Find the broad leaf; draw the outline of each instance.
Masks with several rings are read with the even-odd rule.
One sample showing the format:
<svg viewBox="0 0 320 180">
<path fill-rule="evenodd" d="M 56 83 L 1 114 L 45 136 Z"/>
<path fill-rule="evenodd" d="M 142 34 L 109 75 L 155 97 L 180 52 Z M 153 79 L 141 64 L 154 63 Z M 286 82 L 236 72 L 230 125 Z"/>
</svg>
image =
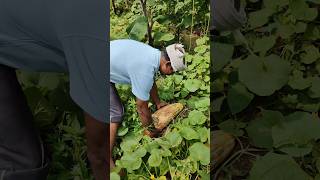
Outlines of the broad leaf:
<svg viewBox="0 0 320 180">
<path fill-rule="evenodd" d="M 193 160 L 198 161 L 203 165 L 208 165 L 210 162 L 210 151 L 209 147 L 203 144 L 203 143 L 198 142 L 196 143 L 195 143 L 189 148 L 190 156 Z"/>
<path fill-rule="evenodd" d="M 319 98 L 320 96 L 320 77 L 313 77 L 312 80 L 311 84 L 312 82 L 312 84 L 309 90 L 309 92 L 308 92 L 310 97 L 313 98 Z"/>
<path fill-rule="evenodd" d="M 222 130 L 224 130 L 224 131 L 232 134 L 236 136 L 241 136 L 245 133 L 244 132 L 242 129 L 246 127 L 246 123 L 241 122 L 234 120 L 231 119 L 229 120 L 224 121 L 217 126 Z"/>
<path fill-rule="evenodd" d="M 128 25 L 127 32 L 128 34 L 130 39 L 132 39 L 140 41 L 144 38 L 146 33 L 147 33 L 147 21 L 146 17 L 142 16 L 139 16 L 129 27 Z"/>
<path fill-rule="evenodd" d="M 189 127 L 183 127 L 180 131 L 181 136 L 186 139 L 189 140 L 195 139 L 199 139 L 199 134 L 193 129 Z"/>
<path fill-rule="evenodd" d="M 240 81 L 244 83 L 248 88 L 251 91 L 260 96 L 268 96 L 274 93 L 275 91 L 280 89 L 288 82 L 290 70 L 290 66 L 288 62 L 285 61 L 276 55 L 272 55 L 264 58 L 260 58 L 252 56 L 249 57 L 242 62 L 239 68 L 239 77 Z"/>
<path fill-rule="evenodd" d="M 250 176 L 249 176 L 248 180 L 281 180 L 279 179 L 286 180 L 311 180 L 311 177 L 301 169 L 297 163 L 290 157 L 286 155 L 281 155 L 270 152 L 255 162 L 250 172 Z"/>
<path fill-rule="evenodd" d="M 178 132 L 174 131 L 173 132 L 169 132 L 165 137 L 170 143 L 170 144 L 172 147 L 176 147 L 179 146 L 182 141 L 182 138 Z"/>
<path fill-rule="evenodd" d="M 284 145 L 296 144 L 297 145 L 304 145 L 310 143 L 311 140 L 315 140 L 320 138 L 320 122 L 319 118 L 314 118 L 310 113 L 304 112 L 295 112 L 285 117 L 286 120 L 282 123 L 273 127 L 272 130 L 272 135 L 274 142 L 274 147 L 280 147 Z"/>
<path fill-rule="evenodd" d="M 271 132 L 273 126 L 283 121 L 284 119 L 283 115 L 278 111 L 264 110 L 262 108 L 261 117 L 258 118 L 251 121 L 246 129 L 250 138 L 255 146 L 263 148 L 266 148 L 271 149 L 273 145 L 272 133 Z"/>
<path fill-rule="evenodd" d="M 247 90 L 246 87 L 239 83 L 233 85 L 229 90 L 227 98 L 228 104 L 232 113 L 235 114 L 242 111 L 243 110 L 248 106 L 253 99 L 254 97 L 254 95 Z"/>
<path fill-rule="evenodd" d="M 190 112 L 188 116 L 188 120 L 191 125 L 200 125 L 206 122 L 207 118 L 202 112 L 197 110 L 194 110 Z"/>
<path fill-rule="evenodd" d="M 234 49 L 234 48 L 231 44 L 213 43 L 211 49 L 212 47 L 212 63 L 213 71 L 216 72 L 220 71 L 227 63 L 231 61 L 232 56 Z"/>
<path fill-rule="evenodd" d="M 148 164 L 152 167 L 158 167 L 161 163 L 162 159 L 161 152 L 159 149 L 153 149 L 151 153 L 151 155 L 148 160 Z"/>
<path fill-rule="evenodd" d="M 201 81 L 196 79 L 189 79 L 184 82 L 185 87 L 189 92 L 193 92 L 197 91 L 200 87 L 201 85 Z"/>
</svg>

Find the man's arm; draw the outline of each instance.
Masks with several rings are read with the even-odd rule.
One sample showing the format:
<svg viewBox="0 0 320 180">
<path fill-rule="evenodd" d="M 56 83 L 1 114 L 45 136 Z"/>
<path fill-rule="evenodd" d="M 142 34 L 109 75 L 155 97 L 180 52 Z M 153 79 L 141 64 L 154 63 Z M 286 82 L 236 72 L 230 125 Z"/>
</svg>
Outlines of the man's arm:
<svg viewBox="0 0 320 180">
<path fill-rule="evenodd" d="M 137 106 L 137 110 L 141 120 L 143 128 L 144 127 L 148 127 L 151 123 L 152 122 L 150 109 L 149 109 L 148 105 L 148 101 L 144 101 L 139 99 L 138 97 L 136 101 Z"/>
<path fill-rule="evenodd" d="M 87 153 L 93 172 L 95 179 L 96 180 L 106 180 L 109 173 L 109 168 L 110 170 L 108 157 L 109 157 L 108 141 L 109 133 L 109 125 L 98 121 L 89 115 L 85 113 L 86 134 L 87 140 L 87 146 L 88 148 Z"/>
<path fill-rule="evenodd" d="M 158 95 L 158 91 L 156 83 L 154 82 L 152 87 L 150 91 L 150 96 L 155 105 L 156 105 L 157 109 L 159 109 L 164 106 L 168 104 L 164 102 L 161 102 Z"/>
<path fill-rule="evenodd" d="M 156 130 L 152 131 L 150 131 L 146 128 L 152 123 L 152 119 L 150 109 L 148 107 L 148 101 L 144 101 L 137 98 L 136 103 L 137 101 L 137 108 L 142 124 L 142 125 L 144 129 L 144 134 L 149 136 L 150 137 L 156 137 L 158 136 L 160 132 Z"/>
</svg>

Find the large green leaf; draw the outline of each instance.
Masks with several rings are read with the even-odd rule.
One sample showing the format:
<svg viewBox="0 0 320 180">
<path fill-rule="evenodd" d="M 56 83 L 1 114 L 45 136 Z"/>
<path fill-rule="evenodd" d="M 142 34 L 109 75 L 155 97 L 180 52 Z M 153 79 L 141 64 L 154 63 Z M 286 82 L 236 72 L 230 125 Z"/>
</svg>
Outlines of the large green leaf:
<svg viewBox="0 0 320 180">
<path fill-rule="evenodd" d="M 210 133 L 210 129 L 209 129 L 205 127 L 200 127 L 202 128 L 197 128 L 197 132 L 199 133 L 201 143 L 202 142 L 206 142 L 209 137 Z"/>
<path fill-rule="evenodd" d="M 121 166 L 125 168 L 130 172 L 132 172 L 132 171 L 140 168 L 142 161 L 143 160 L 139 157 L 135 156 L 131 154 L 126 154 L 121 157 L 120 162 Z"/>
<path fill-rule="evenodd" d="M 188 140 L 197 139 L 199 139 L 199 134 L 193 129 L 189 127 L 183 127 L 180 131 L 181 136 Z"/>
<path fill-rule="evenodd" d="M 127 139 L 123 141 L 120 145 L 121 149 L 126 152 L 133 152 L 136 148 L 138 145 L 138 141 L 137 141 L 133 139 Z"/>
<path fill-rule="evenodd" d="M 274 142 L 274 147 L 282 148 L 281 147 L 281 146 L 293 144 L 296 145 L 304 145 L 309 144 L 311 140 L 315 140 L 320 138 L 320 122 L 319 118 L 316 118 L 309 113 L 305 112 L 295 112 L 285 117 L 286 120 L 282 123 L 277 125 L 272 128 L 272 135 Z"/>
<path fill-rule="evenodd" d="M 268 21 L 270 16 L 272 15 L 273 11 L 272 9 L 268 9 L 266 8 L 261 10 L 255 11 L 249 14 L 249 23 L 251 28 L 254 28 L 259 27 L 265 25 Z"/>
<path fill-rule="evenodd" d="M 228 104 L 232 113 L 235 114 L 239 112 L 240 112 L 247 107 L 254 97 L 254 95 L 247 90 L 246 87 L 239 83 L 238 83 L 234 85 L 229 89 L 227 98 Z"/>
<path fill-rule="evenodd" d="M 312 151 L 312 146 L 313 148 L 312 144 L 299 145 L 295 144 L 291 144 L 289 145 L 285 145 L 281 147 L 281 151 L 284 152 L 293 157 L 300 157 L 304 156 L 308 154 Z"/>
<path fill-rule="evenodd" d="M 190 147 L 189 148 L 190 156 L 193 160 L 198 161 L 203 165 L 208 165 L 210 162 L 210 148 L 202 143 L 198 142 L 196 143 L 195 143 Z"/>
<path fill-rule="evenodd" d="M 264 37 L 257 39 L 254 41 L 253 50 L 256 52 L 261 52 L 262 55 L 264 55 L 267 51 L 273 47 L 276 41 L 276 36 L 264 36 Z"/>
<path fill-rule="evenodd" d="M 222 97 L 214 98 L 213 99 L 213 100 L 211 104 L 211 112 L 219 112 L 221 109 L 222 104 L 224 101 L 226 97 L 224 96 L 220 96 Z"/>
<path fill-rule="evenodd" d="M 289 0 L 264 0 L 263 3 L 265 7 L 271 9 L 275 11 L 279 9 L 277 8 L 281 8 L 289 4 Z"/>
<path fill-rule="evenodd" d="M 312 84 L 309 90 L 309 96 L 312 98 L 319 98 L 320 96 L 320 78 L 318 77 L 313 77 L 311 82 Z"/>
<path fill-rule="evenodd" d="M 303 73 L 300 71 L 293 71 L 293 75 L 291 76 L 290 76 L 288 84 L 294 89 L 301 90 L 305 89 L 311 86 L 311 78 L 308 77 L 306 78 L 303 77 Z"/>
<path fill-rule="evenodd" d="M 113 173 L 110 173 L 110 180 L 120 180 L 120 176 L 115 172 L 111 172 Z"/>
<path fill-rule="evenodd" d="M 310 45 L 305 47 L 302 49 L 306 52 L 301 54 L 301 62 L 305 63 L 306 64 L 310 64 L 314 62 L 319 59 L 320 59 L 320 55 L 319 48 L 314 47 L 316 46 Z"/>
<path fill-rule="evenodd" d="M 147 22 L 148 24 L 146 17 L 142 16 L 140 16 L 129 26 L 128 26 L 127 30 L 126 30 L 128 34 L 130 39 L 132 39 L 140 41 L 144 38 L 147 32 Z"/>
<path fill-rule="evenodd" d="M 258 117 L 258 118 L 251 121 L 246 129 L 250 138 L 255 146 L 263 148 L 266 148 L 271 149 L 273 145 L 273 141 L 271 131 L 273 126 L 283 121 L 284 119 L 283 115 L 278 111 L 264 110 L 262 109 L 261 113 L 261 117 Z"/>
<path fill-rule="evenodd" d="M 251 91 L 260 96 L 268 96 L 272 94 L 277 90 L 281 89 L 288 81 L 290 72 L 290 67 L 289 63 L 275 55 L 270 55 L 270 56 L 263 58 L 256 57 L 250 56 L 241 63 L 239 69 L 239 77 L 240 81 L 244 83 L 248 88 Z"/>
<path fill-rule="evenodd" d="M 217 126 L 222 130 L 224 130 L 224 131 L 232 134 L 236 136 L 241 136 L 245 133 L 244 132 L 242 129 L 246 127 L 246 123 L 238 121 L 231 119 L 224 121 Z"/>
<path fill-rule="evenodd" d="M 193 92 L 197 91 L 200 87 L 201 85 L 201 81 L 196 79 L 189 79 L 184 82 L 185 87 L 189 92 Z"/>
<path fill-rule="evenodd" d="M 198 125 L 198 124 L 200 125 L 206 122 L 207 118 L 202 112 L 197 110 L 194 110 L 190 112 L 188 116 L 188 120 L 191 125 Z"/>
<path fill-rule="evenodd" d="M 232 56 L 234 49 L 234 47 L 230 44 L 217 43 L 213 43 L 211 48 L 212 50 L 212 67 L 214 72 L 217 72 L 221 70 L 227 63 L 231 61 Z"/>
<path fill-rule="evenodd" d="M 296 29 L 294 25 L 290 24 L 277 24 L 277 35 L 278 35 L 283 38 L 285 39 L 289 38 L 295 33 Z"/>
<path fill-rule="evenodd" d="M 281 155 L 270 152 L 255 162 L 250 172 L 250 176 L 249 176 L 248 180 L 298 180 L 311 180 L 311 177 L 301 169 L 297 163 L 290 157 L 286 155 Z"/>
<path fill-rule="evenodd" d="M 46 88 L 50 90 L 53 90 L 57 88 L 59 84 L 60 81 L 59 74 L 53 73 L 41 73 L 39 79 L 39 81 L 38 86 L 41 87 Z"/>
<path fill-rule="evenodd" d="M 151 153 L 151 155 L 148 160 L 148 164 L 152 167 L 157 167 L 161 164 L 162 160 L 161 151 L 158 149 L 153 149 Z"/>
<path fill-rule="evenodd" d="M 296 18 L 296 19 L 303 20 L 311 21 L 317 17 L 318 13 L 317 9 L 315 8 L 309 8 L 309 7 L 305 0 L 291 0 L 289 5 L 291 12 Z"/>
<path fill-rule="evenodd" d="M 208 97 L 203 97 L 201 98 L 197 101 L 194 102 L 194 106 L 197 110 L 202 111 L 207 111 L 210 106 L 210 98 Z"/>
<path fill-rule="evenodd" d="M 156 32 L 154 36 L 154 39 L 156 42 L 163 41 L 165 42 L 170 41 L 174 39 L 174 35 L 170 33 L 166 32 L 168 33 L 159 32 Z"/>
<path fill-rule="evenodd" d="M 176 147 L 179 146 L 182 141 L 182 138 L 178 132 L 174 131 L 173 132 L 169 132 L 165 137 L 170 143 L 172 147 Z"/>
</svg>

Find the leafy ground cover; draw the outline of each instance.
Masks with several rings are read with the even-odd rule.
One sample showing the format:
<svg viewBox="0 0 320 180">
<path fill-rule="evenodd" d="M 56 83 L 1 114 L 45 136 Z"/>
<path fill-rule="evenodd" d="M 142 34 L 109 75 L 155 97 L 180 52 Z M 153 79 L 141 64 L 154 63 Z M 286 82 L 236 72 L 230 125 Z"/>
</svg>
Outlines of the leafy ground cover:
<svg viewBox="0 0 320 180">
<path fill-rule="evenodd" d="M 51 158 L 51 166 L 48 180 L 55 180 L 59 179 L 64 180 L 89 180 L 93 179 L 87 159 L 86 152 L 86 144 L 84 130 L 84 121 L 82 111 L 74 104 L 69 95 L 69 85 L 68 78 L 65 74 L 47 73 L 18 72 L 18 77 L 28 101 L 30 107 L 34 116 L 34 123 L 42 137 L 43 141 L 46 145 L 47 151 Z"/>
<path fill-rule="evenodd" d="M 228 160 L 211 174 L 213 179 L 248 179 L 252 180 L 271 179 L 288 179 L 295 180 L 320 179 L 320 140 L 320 121 L 319 117 L 320 101 L 320 64 L 319 41 L 320 37 L 319 14 L 319 0 L 251 0 L 245 2 L 248 19 L 247 25 L 241 30 L 242 34 L 238 32 L 233 33 L 225 32 L 216 37 L 212 44 L 213 54 L 213 66 L 212 89 L 211 95 L 214 99 L 212 103 L 213 129 L 222 129 L 234 135 L 238 141 L 238 146 Z"/>
<path fill-rule="evenodd" d="M 125 116 L 121 126 L 118 132 L 117 142 L 114 149 L 113 155 L 117 160 L 115 165 L 126 170 L 126 179 L 209 179 L 210 147 L 209 149 L 210 117 L 210 100 L 209 96 L 210 92 L 210 73 L 209 69 L 210 59 L 208 31 L 209 13 L 208 2 L 202 1 L 155 1 L 115 1 L 114 6 L 117 10 L 112 9 L 110 24 L 111 29 L 110 34 L 111 39 L 115 39 L 130 38 L 151 44 L 160 49 L 168 45 L 179 41 L 184 43 L 187 51 L 186 60 L 188 67 L 185 71 L 169 76 L 157 75 L 156 82 L 158 86 L 160 99 L 170 103 L 179 102 L 184 104 L 185 108 L 178 116 L 173 123 L 170 124 L 162 137 L 153 139 L 142 135 L 142 129 L 135 103 L 135 98 L 131 92 L 130 86 L 118 85 L 117 88 L 122 101 L 125 106 Z M 115 171 L 111 176 L 115 179 L 119 179 Z M 151 110 L 155 111 L 155 107 L 150 103 Z"/>
</svg>

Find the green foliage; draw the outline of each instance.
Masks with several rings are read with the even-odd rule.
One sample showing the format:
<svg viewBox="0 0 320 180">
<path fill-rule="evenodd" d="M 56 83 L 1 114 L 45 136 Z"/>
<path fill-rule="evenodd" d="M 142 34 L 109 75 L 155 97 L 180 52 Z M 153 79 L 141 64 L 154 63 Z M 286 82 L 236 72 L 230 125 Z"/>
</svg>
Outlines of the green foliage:
<svg viewBox="0 0 320 180">
<path fill-rule="evenodd" d="M 259 180 L 280 179 L 305 180 L 309 180 L 311 179 L 299 166 L 290 156 L 276 154 L 271 152 L 271 153 L 266 154 L 265 156 L 260 159 L 256 161 L 250 173 L 250 175 L 249 180 Z M 290 169 L 290 171 L 287 170 Z"/>
<path fill-rule="evenodd" d="M 239 138 L 242 143 L 248 145 L 249 150 L 243 150 L 251 156 L 239 155 L 236 159 L 245 159 L 246 167 L 233 169 L 238 166 L 237 161 L 233 161 L 223 168 L 227 177 L 237 177 L 240 173 L 243 179 L 249 178 L 250 180 L 259 179 L 308 179 L 319 178 L 319 170 L 315 165 L 319 157 L 319 133 L 320 121 L 319 117 L 320 103 L 319 88 L 320 84 L 319 77 L 320 54 L 319 49 L 319 1 L 307 0 L 251 0 L 245 2 L 249 22 L 239 31 L 223 33 L 212 42 L 213 64 L 212 87 L 211 96 L 215 98 L 212 103 L 214 126 L 231 133 Z M 261 153 L 249 152 L 251 148 L 260 148 Z"/>
<path fill-rule="evenodd" d="M 285 61 L 276 56 L 272 55 L 267 57 L 261 58 L 257 58 L 250 56 L 241 62 L 239 69 L 239 80 L 246 85 L 249 90 L 256 94 L 260 96 L 267 96 L 273 94 L 277 90 L 281 89 L 288 81 L 290 70 L 289 64 Z"/>
<path fill-rule="evenodd" d="M 203 1 L 195 0 L 178 1 L 162 0 L 147 0 L 145 14 L 140 0 L 134 0 L 124 3 L 119 0 L 113 0 L 117 4 L 117 8 L 126 9 L 124 13 L 116 15 L 112 13 L 111 27 L 119 28 L 120 26 L 115 23 L 126 21 L 126 33 L 129 35 L 128 38 L 142 41 L 148 41 L 147 35 L 148 25 L 152 32 L 151 36 L 154 41 L 154 45 L 159 46 L 163 45 L 185 35 L 194 34 L 194 33 L 204 35 L 208 33 L 209 23 L 209 1 L 207 0 Z M 119 32 L 124 33 L 119 29 L 114 29 L 115 33 Z M 111 31 L 111 37 L 118 39 L 122 37 L 113 36 Z M 118 19 L 120 16 L 126 16 L 126 18 Z M 187 43 L 191 43 L 190 38 Z M 127 26 L 128 22 L 130 26 Z M 117 19 L 118 21 L 113 21 Z"/>
<path fill-rule="evenodd" d="M 184 40 L 180 32 L 182 30 L 191 30 L 191 28 L 196 28 L 203 34 L 192 40 L 196 48 L 187 50 L 185 58 L 187 65 L 187 70 L 168 76 L 157 74 L 156 79 L 160 99 L 169 103 L 180 102 L 186 105 L 182 113 L 177 117 L 175 121 L 168 126 L 163 136 L 158 138 L 153 139 L 142 135 L 142 130 L 140 120 L 136 109 L 135 98 L 132 94 L 130 86 L 124 85 L 117 85 L 117 89 L 125 108 L 125 116 L 118 132 L 118 138 L 113 152 L 113 156 L 116 161 L 116 165 L 119 169 L 122 168 L 127 172 L 125 179 L 153 179 L 152 177 L 159 179 L 165 179 L 165 176 L 170 176 L 173 180 L 182 178 L 187 179 L 193 179 L 197 176 L 208 177 L 210 156 L 209 145 L 209 136 L 210 132 L 209 125 L 209 111 L 210 101 L 209 97 L 210 87 L 210 76 L 209 65 L 210 61 L 209 42 L 209 38 L 204 35 L 207 33 L 208 17 L 208 5 L 203 1 L 194 1 L 196 14 L 190 11 L 193 5 L 191 0 L 181 2 L 177 1 L 147 1 L 147 9 L 154 23 L 152 31 L 154 39 L 154 45 L 160 49 L 172 43 Z M 138 32 L 133 32 L 133 27 L 138 25 L 137 19 L 143 16 L 140 3 L 133 1 L 131 8 L 119 15 L 111 15 L 111 35 L 113 39 L 128 38 L 135 39 L 146 43 L 148 41 L 146 37 L 146 28 Z M 131 34 L 134 33 L 138 34 L 143 31 L 144 35 L 137 38 L 133 38 Z M 149 103 L 150 108 L 154 112 L 156 109 L 152 103 Z M 194 22 L 192 22 L 192 13 Z"/>
<path fill-rule="evenodd" d="M 34 124 L 39 130 L 45 144 L 47 145 L 49 154 L 51 157 L 50 168 L 48 180 L 64 179 L 68 180 L 75 179 L 82 179 L 89 180 L 93 179 L 87 159 L 84 125 L 83 113 L 72 101 L 69 94 L 68 78 L 65 74 L 45 73 L 17 72 L 17 74 L 25 94 L 34 117 Z"/>
</svg>

